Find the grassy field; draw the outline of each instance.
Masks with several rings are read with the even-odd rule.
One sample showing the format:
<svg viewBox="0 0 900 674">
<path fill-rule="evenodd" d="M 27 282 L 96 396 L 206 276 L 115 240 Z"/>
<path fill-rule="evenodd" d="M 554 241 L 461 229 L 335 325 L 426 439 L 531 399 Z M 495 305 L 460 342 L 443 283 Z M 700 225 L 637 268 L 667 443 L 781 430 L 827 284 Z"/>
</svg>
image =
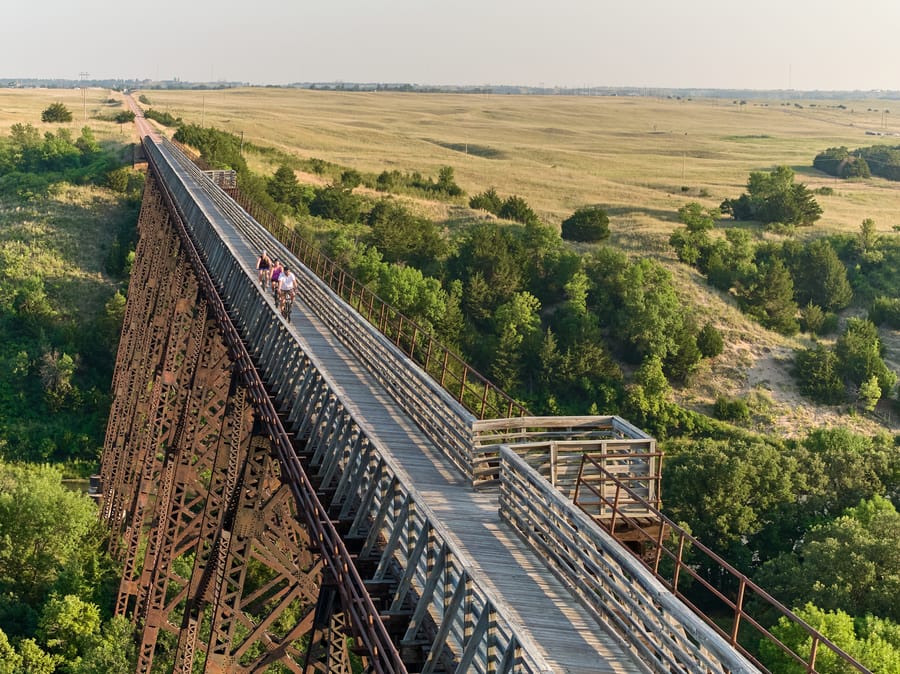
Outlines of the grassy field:
<svg viewBox="0 0 900 674">
<path fill-rule="evenodd" d="M 900 138 L 868 136 L 866 130 L 881 131 L 883 116 L 891 131 L 892 114 L 882 114 L 882 101 L 846 101 L 846 109 L 837 109 L 836 102 L 792 101 L 749 102 L 741 107 L 730 100 L 684 100 L 620 97 L 562 97 L 323 92 L 273 89 L 244 89 L 209 92 L 147 92 L 153 107 L 193 121 L 240 133 L 256 144 L 274 146 L 302 157 L 316 157 L 362 170 L 378 172 L 385 169 L 416 170 L 433 176 L 441 165 L 453 165 L 459 184 L 471 195 L 493 184 L 501 194 L 521 194 L 547 223 L 557 224 L 582 204 L 601 204 L 611 212 L 613 231 L 626 233 L 668 234 L 679 206 L 692 199 L 713 207 L 743 191 L 750 171 L 768 170 L 781 163 L 791 166 L 810 187 L 831 186 L 837 194 L 820 199 L 825 212 L 815 231 L 856 230 L 863 219 L 871 216 L 883 232 L 900 221 L 900 184 L 875 179 L 864 183 L 840 183 L 811 169 L 813 156 L 827 147 L 843 145 L 853 148 L 879 143 L 900 143 Z"/>
<path fill-rule="evenodd" d="M 113 287 L 103 269 L 105 257 L 123 216 L 122 198 L 106 189 L 93 186 L 62 185 L 53 188 L 48 199 L 25 205 L 8 203 L 0 204 L 0 248 L 18 260 L 24 243 L 30 267 L 40 271 L 62 316 L 84 311 L 93 316 L 99 314 Z M 84 125 L 90 126 L 101 145 L 117 148 L 137 139 L 133 126 L 98 120 L 96 115 L 112 115 L 121 108 L 122 95 L 102 89 L 87 89 L 83 99 L 81 90 L 54 89 L 0 90 L 0 135 L 8 135 L 10 127 L 17 123 L 29 123 L 44 132 L 67 127 L 76 138 Z M 64 103 L 73 114 L 72 122 L 65 124 L 46 124 L 41 122 L 41 111 L 57 100 Z"/>
<path fill-rule="evenodd" d="M 788 164 L 810 188 L 831 187 L 835 194 L 817 197 L 825 213 L 816 226 L 797 231 L 800 238 L 835 232 L 857 232 L 863 219 L 874 218 L 879 232 L 889 233 L 900 220 L 900 184 L 876 178 L 863 182 L 842 182 L 811 169 L 812 158 L 825 148 L 844 145 L 851 149 L 880 143 L 900 145 L 900 137 L 867 134 L 900 132 L 883 101 L 777 101 L 687 100 L 621 97 L 562 97 L 323 92 L 273 89 L 243 89 L 212 92 L 146 92 L 153 107 L 194 122 L 243 133 L 246 140 L 306 158 L 315 157 L 365 171 L 396 169 L 434 175 L 442 165 L 454 166 L 457 182 L 471 195 L 493 185 L 501 195 L 517 194 L 525 198 L 546 223 L 557 225 L 580 205 L 599 204 L 611 215 L 612 243 L 634 255 L 650 255 L 666 263 L 698 321 L 712 320 L 726 335 L 727 350 L 696 377 L 691 387 L 675 392 L 680 402 L 708 413 L 717 395 L 742 396 L 752 404 L 755 429 L 794 436 L 818 426 L 848 426 L 865 431 L 900 428 L 895 414 L 886 406 L 875 418 L 846 414 L 847 408 L 814 406 L 800 396 L 789 373 L 795 348 L 808 344 L 806 337 L 786 338 L 766 330 L 740 313 L 732 299 L 711 289 L 695 271 L 677 262 L 666 240 L 677 223 L 677 208 L 691 200 L 713 207 L 744 192 L 749 173 Z M 462 207 L 433 202 L 419 207 L 451 227 L 480 216 Z M 900 334 L 884 332 L 890 364 L 900 370 Z M 273 172 L 264 158 L 248 157 L 254 170 Z"/>
</svg>

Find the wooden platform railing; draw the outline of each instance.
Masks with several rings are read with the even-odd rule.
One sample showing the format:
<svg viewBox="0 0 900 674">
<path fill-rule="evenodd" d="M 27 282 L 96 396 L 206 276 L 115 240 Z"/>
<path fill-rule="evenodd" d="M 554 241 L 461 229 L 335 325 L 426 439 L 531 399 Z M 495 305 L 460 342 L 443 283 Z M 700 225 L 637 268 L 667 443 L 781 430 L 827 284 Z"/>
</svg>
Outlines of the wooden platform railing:
<svg viewBox="0 0 900 674">
<path fill-rule="evenodd" d="M 705 674 L 715 672 L 732 674 L 757 671 L 753 665 L 670 593 L 640 562 L 554 488 L 508 446 L 499 450 L 501 465 L 500 514 L 545 561 L 553 572 L 595 616 L 600 624 L 611 630 L 655 671 L 685 671 Z"/>
<path fill-rule="evenodd" d="M 618 416 L 572 416 L 568 417 L 517 417 L 508 419 L 482 420 L 474 422 L 471 459 L 473 487 L 482 488 L 499 485 L 500 473 L 499 451 L 501 446 L 508 445 L 521 456 L 530 456 L 527 462 L 535 468 L 568 498 L 572 498 L 584 450 L 611 454 L 621 453 L 627 455 L 619 461 L 632 474 L 646 475 L 655 482 L 647 495 L 649 500 L 658 500 L 658 485 L 661 468 L 660 456 L 656 452 L 656 441 L 639 429 Z"/>
<path fill-rule="evenodd" d="M 606 515 L 592 520 L 606 532 L 615 532 L 620 525 L 627 525 L 646 552 L 639 562 L 676 597 L 687 606 L 712 629 L 757 666 L 765 671 L 765 667 L 744 645 L 762 640 L 770 641 L 807 672 L 816 673 L 817 653 L 826 649 L 845 667 L 841 671 L 869 672 L 865 667 L 715 553 L 660 512 L 656 504 L 645 502 L 640 510 L 641 517 L 649 513 L 661 526 L 655 530 L 667 533 L 665 538 L 651 536 L 645 521 L 639 520 L 623 504 L 642 503 L 643 495 L 604 466 L 602 458 L 586 454 L 582 460 L 591 466 L 590 473 L 604 475 L 606 486 L 615 485 L 612 493 L 586 481 L 577 485 L 574 505 L 593 517 L 599 506 Z M 808 635 L 810 646 L 809 653 L 796 653 L 771 633 L 758 616 L 764 613 L 786 618 Z M 719 583 L 717 588 L 697 570 L 700 565 L 718 570 Z M 730 585 L 734 588 L 733 594 L 719 589 Z M 721 582 L 721 578 L 730 578 L 733 582 Z M 757 607 L 751 614 L 750 606 Z"/>
</svg>

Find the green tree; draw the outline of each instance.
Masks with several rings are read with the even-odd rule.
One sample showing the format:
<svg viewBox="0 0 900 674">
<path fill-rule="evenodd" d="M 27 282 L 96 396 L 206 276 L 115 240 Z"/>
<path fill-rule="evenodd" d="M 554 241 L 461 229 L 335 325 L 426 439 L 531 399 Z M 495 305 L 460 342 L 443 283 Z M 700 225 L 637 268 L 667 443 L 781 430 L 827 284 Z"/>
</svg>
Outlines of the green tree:
<svg viewBox="0 0 900 674">
<path fill-rule="evenodd" d="M 494 320 L 497 345 L 491 369 L 491 377 L 504 390 L 512 391 L 521 386 L 522 368 L 527 356 L 527 351 L 538 347 L 537 341 L 540 337 L 540 301 L 528 292 L 519 292 L 514 295 L 510 302 L 505 303 L 498 307 Z"/>
<path fill-rule="evenodd" d="M 330 186 L 319 189 L 309 205 L 309 210 L 311 214 L 324 218 L 348 224 L 358 223 L 361 211 L 361 200 L 349 190 L 340 186 Z"/>
<path fill-rule="evenodd" d="M 436 273 L 442 260 L 447 256 L 448 246 L 434 221 L 416 216 L 401 204 L 389 199 L 382 199 L 374 205 L 367 218 L 371 230 L 369 242 L 381 252 L 385 261 L 391 263 L 409 263 L 423 270 Z"/>
<path fill-rule="evenodd" d="M 55 102 L 43 110 L 41 117 L 42 122 L 49 123 L 62 123 L 71 122 L 73 118 L 72 114 L 66 106 L 60 102 Z"/>
<path fill-rule="evenodd" d="M 877 376 L 873 375 L 861 384 L 859 388 L 858 399 L 859 403 L 864 410 L 871 413 L 875 408 L 882 395 Z"/>
<path fill-rule="evenodd" d="M 794 611 L 800 618 L 870 670 L 885 674 L 900 674 L 900 625 L 894 622 L 869 616 L 857 619 L 843 611 L 828 611 L 820 609 L 811 602 Z M 780 618 L 778 624 L 772 628 L 773 635 L 790 649 L 805 659 L 811 657 L 812 639 L 802 626 L 785 618 Z M 762 661 L 769 671 L 785 674 L 803 674 L 807 671 L 806 667 L 787 655 L 771 641 L 763 640 L 760 645 Z M 816 657 L 816 671 L 825 674 L 842 674 L 848 670 L 841 660 L 829 649 L 819 647 Z"/>
<path fill-rule="evenodd" d="M 351 190 L 358 186 L 364 181 L 361 173 L 354 169 L 348 169 L 341 172 L 340 181 L 341 186 Z"/>
<path fill-rule="evenodd" d="M 828 404 L 837 404 L 846 399 L 846 393 L 843 381 L 838 373 L 838 359 L 834 351 L 817 342 L 813 347 L 796 352 L 794 373 L 797 380 L 802 394 L 817 402 Z"/>
<path fill-rule="evenodd" d="M 21 671 L 22 659 L 9 642 L 6 634 L 0 628 L 0 674 L 16 674 Z"/>
<path fill-rule="evenodd" d="M 477 194 L 471 197 L 469 203 L 470 208 L 485 210 L 495 215 L 499 215 L 503 202 L 497 193 L 494 187 L 490 187 L 485 192 Z"/>
<path fill-rule="evenodd" d="M 608 215 L 602 208 L 595 206 L 579 208 L 561 223 L 561 237 L 566 240 L 586 242 L 595 242 L 605 240 L 610 236 Z"/>
<path fill-rule="evenodd" d="M 299 182 L 293 169 L 285 165 L 281 165 L 267 181 L 266 191 L 277 203 L 290 205 L 292 207 L 296 207 L 302 200 L 302 191 L 301 193 Z"/>
<path fill-rule="evenodd" d="M 511 220 L 525 224 L 538 222 L 538 218 L 536 214 L 522 197 L 516 196 L 509 196 L 503 203 L 498 213 L 499 217 L 504 219 Z"/>
<path fill-rule="evenodd" d="M 849 305 L 853 295 L 844 264 L 840 261 L 834 249 L 827 239 L 819 239 L 810 243 L 792 266 L 796 300 L 799 305 L 814 304 L 828 311 L 838 311 Z"/>
<path fill-rule="evenodd" d="M 867 218 L 862 221 L 859 234 L 857 240 L 857 246 L 859 254 L 863 261 L 874 264 L 881 262 L 884 258 L 884 252 L 880 250 L 881 238 L 877 233 L 875 222 L 872 218 Z"/>
<path fill-rule="evenodd" d="M 798 332 L 799 326 L 797 318 L 798 308 L 794 300 L 794 289 L 792 277 L 779 258 L 761 268 L 749 285 L 739 296 L 744 310 L 759 320 L 762 325 L 784 334 L 790 335 Z"/>
<path fill-rule="evenodd" d="M 81 134 L 75 142 L 76 146 L 84 156 L 96 155 L 102 150 L 94 135 L 92 130 L 86 126 L 81 129 Z"/>
<path fill-rule="evenodd" d="M 786 166 L 779 166 L 772 173 L 752 172 L 748 180 L 746 192 L 736 199 L 726 199 L 721 206 L 722 212 L 731 213 L 737 220 L 758 220 L 764 224 L 777 223 L 792 225 L 811 225 L 821 217 L 822 210 L 809 189 L 804 184 L 794 183 L 794 171 Z"/>
<path fill-rule="evenodd" d="M 457 252 L 448 262 L 450 273 L 464 283 L 464 305 L 467 315 L 478 324 L 485 325 L 499 305 L 512 299 L 513 295 L 524 288 L 524 273 L 521 262 L 525 256 L 520 238 L 516 237 L 507 227 L 500 227 L 492 223 L 481 223 L 470 228 L 458 246 Z"/>
<path fill-rule="evenodd" d="M 76 661 L 88 648 L 92 639 L 100 630 L 101 619 L 99 609 L 96 605 L 86 602 L 74 595 L 67 595 L 63 597 L 54 596 L 49 599 L 42 612 L 38 627 L 38 636 L 51 652 L 59 654 L 67 661 Z"/>
<path fill-rule="evenodd" d="M 845 382 L 857 388 L 873 376 L 877 378 L 882 394 L 892 391 L 897 382 L 897 375 L 888 368 L 882 357 L 883 348 L 876 327 L 871 321 L 851 317 L 844 332 L 838 339 L 835 346 L 835 351 L 838 361 L 838 371 Z"/>
<path fill-rule="evenodd" d="M 708 322 L 700 330 L 697 336 L 697 345 L 702 356 L 706 358 L 712 358 L 721 354 L 724 349 L 724 341 L 720 332 L 713 324 Z"/>
<path fill-rule="evenodd" d="M 830 429 L 820 429 L 811 433 L 803 440 L 802 447 L 810 454 L 806 460 L 809 490 L 804 496 L 803 502 L 810 521 L 830 518 L 866 499 L 870 499 L 879 494 L 894 493 L 900 485 L 900 457 L 895 450 L 894 439 L 888 435 L 863 436 L 842 428 Z"/>
<path fill-rule="evenodd" d="M 438 178 L 436 185 L 436 191 L 443 192 L 450 196 L 460 196 L 464 194 L 463 190 L 456 184 L 453 167 L 449 166 L 444 166 L 439 169 Z"/>
<path fill-rule="evenodd" d="M 787 552 L 764 564 L 757 578 L 758 582 L 783 601 L 792 605 L 802 601 L 809 601 L 826 610 L 840 610 L 859 617 L 868 613 L 900 622 L 900 606 L 896 601 L 900 588 L 900 516 L 891 502 L 879 495 L 848 509 L 835 520 L 812 527 L 805 535 L 795 551 Z"/>
<path fill-rule="evenodd" d="M 616 316 L 617 335 L 624 345 L 641 359 L 655 356 L 663 360 L 677 351 L 676 338 L 684 317 L 683 304 L 676 294 L 669 272 L 661 265 L 647 258 L 643 258 L 625 268 L 618 296 L 619 307 Z"/>
<path fill-rule="evenodd" d="M 378 294 L 389 304 L 424 327 L 431 329 L 441 321 L 446 307 L 447 297 L 438 280 L 424 276 L 417 268 L 386 264 L 382 267 L 378 282 Z"/>
<path fill-rule="evenodd" d="M 691 202 L 682 206 L 678 211 L 679 221 L 683 223 L 689 232 L 694 233 L 713 229 L 716 221 L 721 217 L 721 213 L 719 209 L 706 209 L 700 204 L 696 202 Z"/>
<path fill-rule="evenodd" d="M 0 589 L 11 591 L 25 603 L 36 603 L 58 578 L 61 571 L 82 555 L 90 553 L 91 537 L 97 526 L 96 508 L 88 497 L 62 487 L 60 472 L 48 466 L 22 467 L 0 463 L 0 542 Z"/>
<path fill-rule="evenodd" d="M 720 552 L 739 545 L 748 537 L 759 533 L 776 519 L 785 505 L 795 502 L 798 488 L 804 484 L 801 467 L 796 458 L 768 443 L 742 440 L 729 442 L 709 439 L 671 442 L 667 447 L 666 467 L 663 473 L 663 491 L 666 495 L 666 510 L 675 520 L 688 523 L 695 535 L 703 542 Z M 745 557 L 753 550 L 743 552 Z"/>
<path fill-rule="evenodd" d="M 104 624 L 102 632 L 94 635 L 88 641 L 86 651 L 80 662 L 72 668 L 73 674 L 129 674 L 135 670 L 135 646 L 133 628 L 127 619 L 120 617 L 116 617 Z"/>
</svg>

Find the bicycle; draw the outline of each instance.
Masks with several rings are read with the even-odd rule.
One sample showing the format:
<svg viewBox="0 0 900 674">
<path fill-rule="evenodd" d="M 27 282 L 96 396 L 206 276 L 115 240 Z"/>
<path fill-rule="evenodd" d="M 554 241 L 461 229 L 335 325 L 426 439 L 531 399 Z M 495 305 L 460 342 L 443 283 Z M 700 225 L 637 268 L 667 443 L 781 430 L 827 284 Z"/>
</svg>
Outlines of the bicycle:
<svg viewBox="0 0 900 674">
<path fill-rule="evenodd" d="M 287 290 L 279 293 L 279 308 L 282 315 L 288 323 L 290 323 L 291 317 L 291 312 L 294 299 L 294 290 Z"/>
</svg>

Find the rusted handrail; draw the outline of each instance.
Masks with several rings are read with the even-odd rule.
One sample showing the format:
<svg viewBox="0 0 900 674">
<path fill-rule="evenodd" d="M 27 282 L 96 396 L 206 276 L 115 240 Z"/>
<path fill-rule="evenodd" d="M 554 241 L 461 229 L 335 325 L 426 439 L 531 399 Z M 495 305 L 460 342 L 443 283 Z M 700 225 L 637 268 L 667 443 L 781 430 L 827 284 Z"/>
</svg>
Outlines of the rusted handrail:
<svg viewBox="0 0 900 674">
<path fill-rule="evenodd" d="M 398 347 L 478 419 L 506 418 L 530 415 L 527 409 L 466 362 L 461 357 L 436 339 L 431 331 L 424 328 L 385 301 L 323 253 L 320 249 L 283 223 L 280 218 L 243 195 L 238 188 L 227 190 L 237 203 L 279 240 L 308 268 Z"/>
<path fill-rule="evenodd" d="M 688 533 L 605 468 L 592 456 L 584 454 L 582 458 L 582 468 L 575 491 L 575 504 L 610 534 L 614 532 L 618 521 L 629 525 L 640 538 L 654 550 L 651 564 L 645 558 L 637 557 L 662 583 L 733 646 L 760 668 L 769 672 L 761 662 L 738 641 L 741 626 L 747 625 L 756 630 L 759 636 L 773 643 L 787 655 L 811 673 L 818 672 L 815 668 L 818 650 L 823 646 L 856 671 L 871 674 L 870 670 L 857 661 L 694 537 Z M 748 595 L 755 597 L 806 632 L 811 640 L 810 655 L 805 657 L 791 649 L 746 611 Z M 711 596 L 733 611 L 731 629 L 727 632 L 686 596 L 680 588 L 682 574 L 687 574 L 709 592 Z M 698 551 L 738 582 L 736 598 L 729 597 L 700 575 L 684 558 L 687 546 Z M 666 526 L 657 528 L 662 533 L 667 527 L 676 536 L 675 551 L 670 550 L 661 537 L 653 537 L 645 531 L 646 521 L 641 522 L 630 516 L 618 506 L 624 501 L 632 505 L 636 500 L 645 507 L 642 517 L 650 516 Z M 581 479 L 585 462 L 591 463 L 607 480 L 615 485 L 615 495 L 611 500 L 593 485 Z M 581 488 L 590 491 L 597 500 L 606 504 L 612 512 L 612 518 L 595 518 L 580 503 Z M 659 570 L 664 555 L 673 565 L 671 579 Z M 630 499 L 620 498 L 623 491 Z"/>
</svg>

